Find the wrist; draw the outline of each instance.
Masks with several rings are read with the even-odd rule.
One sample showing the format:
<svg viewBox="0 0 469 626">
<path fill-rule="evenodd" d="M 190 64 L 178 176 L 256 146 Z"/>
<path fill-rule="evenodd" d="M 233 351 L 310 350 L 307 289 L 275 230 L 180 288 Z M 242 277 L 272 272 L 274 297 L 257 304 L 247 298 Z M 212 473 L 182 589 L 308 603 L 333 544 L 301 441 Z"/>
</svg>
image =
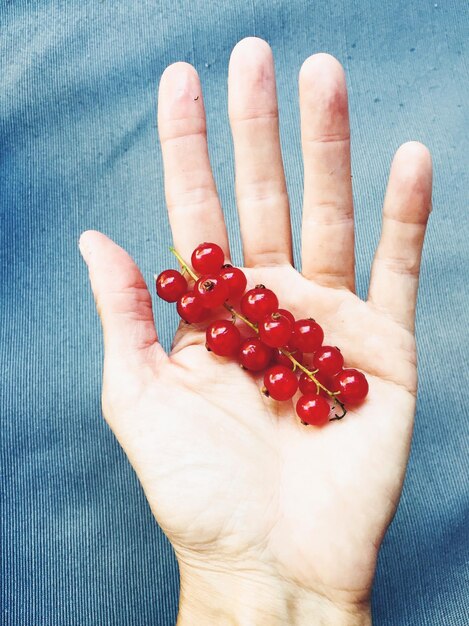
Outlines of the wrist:
<svg viewBox="0 0 469 626">
<path fill-rule="evenodd" d="M 180 563 L 180 594 L 177 626 L 208 626 L 212 624 L 219 626 L 371 626 L 371 614 L 369 601 L 351 605 L 337 603 L 320 594 L 274 577 L 268 577 L 251 572 L 225 572 L 196 569 Z"/>
</svg>

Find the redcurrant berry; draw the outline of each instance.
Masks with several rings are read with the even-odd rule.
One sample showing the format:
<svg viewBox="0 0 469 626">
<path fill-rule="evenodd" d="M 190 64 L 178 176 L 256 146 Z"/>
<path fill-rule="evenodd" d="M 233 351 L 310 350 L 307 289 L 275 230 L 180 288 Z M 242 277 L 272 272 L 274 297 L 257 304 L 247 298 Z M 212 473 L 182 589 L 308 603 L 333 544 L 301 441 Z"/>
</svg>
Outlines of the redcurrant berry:
<svg viewBox="0 0 469 626">
<path fill-rule="evenodd" d="M 188 291 L 177 301 L 177 312 L 182 319 L 188 323 L 195 323 L 203 321 L 208 315 L 209 311 L 205 308 L 203 306 L 200 300 L 193 291 Z"/>
<path fill-rule="evenodd" d="M 292 333 L 292 325 L 288 318 L 278 311 L 276 311 L 264 317 L 259 323 L 259 336 L 262 341 L 269 346 L 278 348 L 286 345 Z"/>
<path fill-rule="evenodd" d="M 206 330 L 206 346 L 217 355 L 222 356 L 232 356 L 238 352 L 241 341 L 240 332 L 233 322 L 228 320 L 216 320 L 209 325 Z"/>
<path fill-rule="evenodd" d="M 326 388 L 330 391 L 336 391 L 332 388 L 334 387 L 333 381 L 332 383 L 333 378 L 326 376 L 320 371 L 318 371 L 315 375 L 314 373 L 315 378 Z M 322 395 L 326 398 L 327 398 L 331 397 L 327 393 L 327 392 L 320 388 L 320 392 L 319 390 L 320 395 Z"/>
<path fill-rule="evenodd" d="M 299 382 L 299 388 L 302 394 L 309 395 L 315 395 L 319 394 L 328 397 L 328 394 L 324 390 L 317 386 L 315 382 L 308 376 L 304 372 L 300 375 Z M 321 372 L 316 372 L 314 376 L 323 386 L 332 391 L 332 384 L 329 378 L 325 377 Z"/>
<path fill-rule="evenodd" d="M 339 349 L 331 346 L 323 346 L 315 351 L 312 361 L 313 367 L 321 371 L 326 376 L 332 377 L 341 370 L 344 364 L 344 359 Z"/>
<path fill-rule="evenodd" d="M 263 343 L 256 337 L 250 337 L 241 342 L 239 354 L 239 363 L 246 369 L 253 371 L 259 371 L 263 370 L 268 366 L 272 359 L 273 352 L 272 349 Z"/>
<path fill-rule="evenodd" d="M 290 342 L 291 346 L 305 353 L 315 352 L 321 345 L 324 338 L 324 334 L 322 328 L 312 319 L 303 319 L 295 322 Z"/>
<path fill-rule="evenodd" d="M 265 372 L 264 379 L 264 385 L 270 397 L 271 397 L 275 400 L 284 401 L 292 398 L 298 389 L 298 380 L 295 374 L 288 368 L 282 365 L 274 365 Z"/>
<path fill-rule="evenodd" d="M 214 275 L 205 275 L 200 277 L 195 284 L 194 291 L 204 307 L 208 309 L 213 309 L 221 306 L 228 297 L 228 288 L 224 280 L 220 276 Z"/>
<path fill-rule="evenodd" d="M 326 399 L 317 395 L 308 395 L 300 396 L 296 406 L 296 411 L 299 418 L 305 423 L 316 426 L 322 426 L 329 421 L 330 406 Z"/>
<path fill-rule="evenodd" d="M 284 354 L 279 348 L 274 351 L 274 359 L 277 364 L 285 366 L 293 370 L 294 369 L 294 365 L 290 358 Z M 302 353 L 296 350 L 291 350 L 287 345 L 286 350 L 291 353 L 296 360 L 301 363 L 303 358 Z"/>
<path fill-rule="evenodd" d="M 350 368 L 341 370 L 333 379 L 334 391 L 340 391 L 338 398 L 342 403 L 354 405 L 361 403 L 364 400 L 368 393 L 369 387 L 367 380 L 362 372 L 352 368 Z"/>
<path fill-rule="evenodd" d="M 241 300 L 240 304 L 242 313 L 250 320 L 254 322 L 258 322 L 267 315 L 278 309 L 278 300 L 274 292 L 262 285 L 258 285 L 253 289 L 251 289 L 246 292 Z"/>
<path fill-rule="evenodd" d="M 168 302 L 176 302 L 187 290 L 187 282 L 184 276 L 179 271 L 171 269 L 167 269 L 160 273 L 156 279 L 156 289 L 159 297 Z"/>
<path fill-rule="evenodd" d="M 193 252 L 191 256 L 191 263 L 195 271 L 201 274 L 207 274 L 218 273 L 222 266 L 224 261 L 224 253 L 221 247 L 214 243 L 205 242 L 198 245 Z"/>
<path fill-rule="evenodd" d="M 277 312 L 281 314 L 285 317 L 291 322 L 292 325 L 292 327 L 295 322 L 295 319 L 292 313 L 286 309 L 280 308 Z"/>
<path fill-rule="evenodd" d="M 299 389 L 302 394 L 309 395 L 317 394 L 318 388 L 315 382 L 303 372 L 299 378 Z"/>
<path fill-rule="evenodd" d="M 224 264 L 220 272 L 220 275 L 225 282 L 228 288 L 228 298 L 238 298 L 242 296 L 246 288 L 247 280 L 245 275 L 242 270 L 229 264 Z"/>
</svg>

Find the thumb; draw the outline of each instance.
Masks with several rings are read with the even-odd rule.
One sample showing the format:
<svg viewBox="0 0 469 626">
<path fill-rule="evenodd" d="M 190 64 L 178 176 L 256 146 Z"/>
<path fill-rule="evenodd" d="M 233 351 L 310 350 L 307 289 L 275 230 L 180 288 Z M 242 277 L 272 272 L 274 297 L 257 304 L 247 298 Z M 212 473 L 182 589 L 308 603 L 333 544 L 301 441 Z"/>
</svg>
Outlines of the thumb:
<svg viewBox="0 0 469 626">
<path fill-rule="evenodd" d="M 103 329 L 106 356 L 140 361 L 147 360 L 152 351 L 164 352 L 159 345 L 153 317 L 151 296 L 140 271 L 128 253 L 100 232 L 90 230 L 82 233 L 79 242 L 79 249 L 88 267 L 91 285 Z"/>
</svg>

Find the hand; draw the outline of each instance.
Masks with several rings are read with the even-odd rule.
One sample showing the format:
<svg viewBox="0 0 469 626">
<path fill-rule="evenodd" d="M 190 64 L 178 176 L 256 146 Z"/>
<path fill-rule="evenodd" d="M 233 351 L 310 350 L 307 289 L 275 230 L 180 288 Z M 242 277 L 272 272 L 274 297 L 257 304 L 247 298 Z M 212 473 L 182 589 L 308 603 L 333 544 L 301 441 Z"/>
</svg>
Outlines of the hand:
<svg viewBox="0 0 469 626">
<path fill-rule="evenodd" d="M 301 274 L 293 268 L 289 208 L 279 143 L 277 102 L 271 49 L 264 41 L 249 37 L 234 47 L 229 66 L 229 111 L 236 161 L 236 190 L 248 286 L 261 282 L 275 291 L 282 305 L 301 317 L 313 316 L 323 326 L 327 343 L 340 346 L 348 366 L 365 371 L 371 389 L 363 405 L 321 429 L 301 425 L 290 402 L 277 404 L 259 394 L 260 381 L 231 363 L 206 352 L 204 330 L 181 324 L 169 356 L 158 343 L 149 292 L 140 272 L 127 253 L 99 232 L 87 231 L 79 240 L 105 333 L 103 412 L 141 480 L 153 512 L 175 549 L 181 576 L 180 624 L 369 624 L 369 602 L 378 549 L 398 503 L 409 452 L 417 388 L 414 316 L 422 245 L 431 204 L 431 159 L 426 147 L 414 142 L 403 145 L 394 157 L 384 204 L 382 234 L 374 259 L 367 302 L 354 294 L 354 239 L 348 109 L 344 73 L 336 59 L 322 53 L 306 59 L 299 76 L 302 145 L 304 162 L 304 196 Z M 230 256 L 225 225 L 208 158 L 204 106 L 198 76 L 190 64 L 176 63 L 164 70 L 159 89 L 158 124 L 164 160 L 166 198 L 175 246 L 186 259 L 200 241 L 217 241 Z"/>
</svg>

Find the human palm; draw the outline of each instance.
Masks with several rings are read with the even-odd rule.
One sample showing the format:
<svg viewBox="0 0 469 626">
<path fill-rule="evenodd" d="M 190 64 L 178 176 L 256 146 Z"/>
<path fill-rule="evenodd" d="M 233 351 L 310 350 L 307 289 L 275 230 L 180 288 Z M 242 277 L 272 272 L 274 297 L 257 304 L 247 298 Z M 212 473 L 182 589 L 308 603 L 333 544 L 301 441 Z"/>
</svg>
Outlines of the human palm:
<svg viewBox="0 0 469 626">
<path fill-rule="evenodd" d="M 346 607 L 368 602 L 379 546 L 399 500 L 410 445 L 417 383 L 413 323 L 421 249 L 430 205 L 431 167 L 427 150 L 419 144 L 407 144 L 399 150 L 394 161 L 384 207 L 383 233 L 375 258 L 367 303 L 354 294 L 353 231 L 346 94 L 341 67 L 330 56 L 317 54 L 306 61 L 299 76 L 305 180 L 302 274 L 292 268 L 288 208 L 279 146 L 272 59 L 266 43 L 251 37 L 237 45 L 230 62 L 229 102 L 236 160 L 237 192 L 248 285 L 266 284 L 296 317 L 314 317 L 324 329 L 326 343 L 341 347 L 347 365 L 365 371 L 371 389 L 364 403 L 323 428 L 306 427 L 297 419 L 292 402 L 274 402 L 260 394 L 261 379 L 240 369 L 236 363 L 206 352 L 204 328 L 181 323 L 168 356 L 157 341 L 149 293 L 137 266 L 124 251 L 98 232 L 83 234 L 81 243 L 104 328 L 106 345 L 103 396 L 104 413 L 139 476 L 155 516 L 174 547 L 182 572 L 207 572 L 211 580 L 225 576 L 256 581 L 276 581 Z M 186 259 L 201 240 L 217 241 L 229 256 L 226 232 L 207 157 L 204 110 L 197 75 L 186 63 L 168 67 L 160 82 L 159 129 L 165 166 L 166 195 L 175 244 Z"/>
</svg>

